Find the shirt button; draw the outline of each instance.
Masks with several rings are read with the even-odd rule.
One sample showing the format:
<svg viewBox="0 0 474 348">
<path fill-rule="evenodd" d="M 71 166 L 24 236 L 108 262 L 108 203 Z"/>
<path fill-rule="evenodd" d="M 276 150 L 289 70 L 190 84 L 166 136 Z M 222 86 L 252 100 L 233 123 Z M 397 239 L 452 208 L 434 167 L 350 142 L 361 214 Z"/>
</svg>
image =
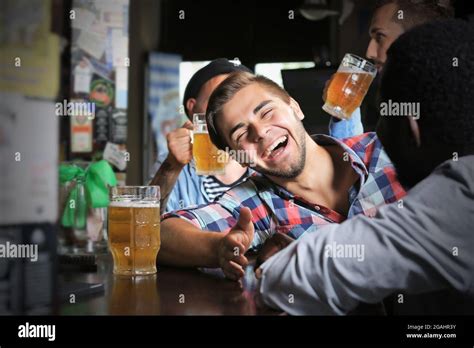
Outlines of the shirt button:
<svg viewBox="0 0 474 348">
<path fill-rule="evenodd" d="M 321 208 L 317 205 L 316 204 L 315 209 L 318 211 L 320 211 Z"/>
</svg>

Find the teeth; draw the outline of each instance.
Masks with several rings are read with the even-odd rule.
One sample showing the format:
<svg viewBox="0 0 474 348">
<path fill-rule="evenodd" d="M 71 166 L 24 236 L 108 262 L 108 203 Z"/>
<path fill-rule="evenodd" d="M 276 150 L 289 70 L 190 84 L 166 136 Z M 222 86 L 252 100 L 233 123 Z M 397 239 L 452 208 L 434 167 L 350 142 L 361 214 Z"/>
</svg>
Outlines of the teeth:
<svg viewBox="0 0 474 348">
<path fill-rule="evenodd" d="M 270 154 L 279 144 L 285 142 L 287 138 L 287 136 L 283 136 L 277 139 L 269 146 L 265 152 L 265 156 L 271 155 Z"/>
</svg>

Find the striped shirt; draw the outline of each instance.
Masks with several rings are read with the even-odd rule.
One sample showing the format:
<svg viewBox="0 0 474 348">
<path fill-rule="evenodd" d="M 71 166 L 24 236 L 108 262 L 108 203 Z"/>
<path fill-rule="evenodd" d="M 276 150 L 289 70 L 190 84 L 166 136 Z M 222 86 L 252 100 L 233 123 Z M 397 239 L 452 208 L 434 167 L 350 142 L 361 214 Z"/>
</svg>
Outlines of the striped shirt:
<svg viewBox="0 0 474 348">
<path fill-rule="evenodd" d="M 232 184 L 228 185 L 222 182 L 214 176 L 203 176 L 203 188 L 210 202 L 214 201 L 218 198 L 224 193 L 233 187 L 239 184 L 245 180 L 249 175 L 249 169 L 236 181 Z"/>
<path fill-rule="evenodd" d="M 229 190 L 213 203 L 190 209 L 181 210 L 164 215 L 163 219 L 171 217 L 179 217 L 187 220 L 204 230 L 226 232 L 234 226 L 239 216 L 240 208 L 244 206 L 251 209 L 255 233 L 252 247 L 257 247 L 276 231 L 285 233 L 294 238 L 298 238 L 309 229 L 316 229 L 330 223 L 339 223 L 350 217 L 360 214 L 371 216 L 375 215 L 377 208 L 385 204 L 394 202 L 406 195 L 405 191 L 397 179 L 395 170 L 375 133 L 366 133 L 359 136 L 345 139 L 341 141 L 326 135 L 319 135 L 313 136 L 313 140 L 321 146 L 335 144 L 341 146 L 348 155 L 352 168 L 360 176 L 356 186 L 351 188 L 348 193 L 350 206 L 347 217 L 319 204 L 317 197 L 309 202 L 293 194 L 260 174 L 254 174 L 247 180 Z"/>
</svg>

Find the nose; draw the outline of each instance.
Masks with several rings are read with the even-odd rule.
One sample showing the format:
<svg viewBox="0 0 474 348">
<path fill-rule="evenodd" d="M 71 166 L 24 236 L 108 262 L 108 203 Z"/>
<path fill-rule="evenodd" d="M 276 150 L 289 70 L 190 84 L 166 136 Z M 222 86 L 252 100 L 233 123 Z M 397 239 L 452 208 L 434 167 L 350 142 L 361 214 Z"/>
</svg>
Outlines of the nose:
<svg viewBox="0 0 474 348">
<path fill-rule="evenodd" d="M 252 141 L 257 142 L 265 137 L 268 133 L 270 129 L 268 125 L 267 125 L 262 122 L 252 122 L 254 123 L 250 124 L 249 130 Z"/>
<path fill-rule="evenodd" d="M 374 39 L 371 39 L 367 48 L 366 55 L 367 58 L 370 59 L 376 59 L 377 57 L 376 43 Z"/>
</svg>

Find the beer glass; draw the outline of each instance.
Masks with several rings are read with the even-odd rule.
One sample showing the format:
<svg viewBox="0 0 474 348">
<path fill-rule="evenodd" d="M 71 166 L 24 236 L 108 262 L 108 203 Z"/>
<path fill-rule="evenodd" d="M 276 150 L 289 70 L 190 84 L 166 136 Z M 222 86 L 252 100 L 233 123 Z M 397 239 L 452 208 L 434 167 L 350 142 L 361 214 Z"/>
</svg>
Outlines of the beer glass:
<svg viewBox="0 0 474 348">
<path fill-rule="evenodd" d="M 207 127 L 206 118 L 204 113 L 197 113 L 193 115 L 193 157 L 195 164 L 196 171 L 198 175 L 208 175 L 223 174 L 225 170 L 225 167 L 228 161 L 227 153 L 225 151 L 221 151 L 211 142 Z"/>
<path fill-rule="evenodd" d="M 121 187 L 111 187 L 110 192 L 110 204 L 108 210 L 108 217 L 109 247 L 113 257 L 114 264 L 113 273 L 119 275 L 143 275 L 156 273 L 156 258 L 161 245 L 160 234 L 160 186 L 123 186 Z"/>
<path fill-rule="evenodd" d="M 348 119 L 352 114 L 361 104 L 377 72 L 376 68 L 373 64 L 362 58 L 352 54 L 346 54 L 343 59 L 337 71 L 330 82 L 327 92 L 326 101 L 322 108 L 332 116 L 343 119 Z"/>
</svg>

